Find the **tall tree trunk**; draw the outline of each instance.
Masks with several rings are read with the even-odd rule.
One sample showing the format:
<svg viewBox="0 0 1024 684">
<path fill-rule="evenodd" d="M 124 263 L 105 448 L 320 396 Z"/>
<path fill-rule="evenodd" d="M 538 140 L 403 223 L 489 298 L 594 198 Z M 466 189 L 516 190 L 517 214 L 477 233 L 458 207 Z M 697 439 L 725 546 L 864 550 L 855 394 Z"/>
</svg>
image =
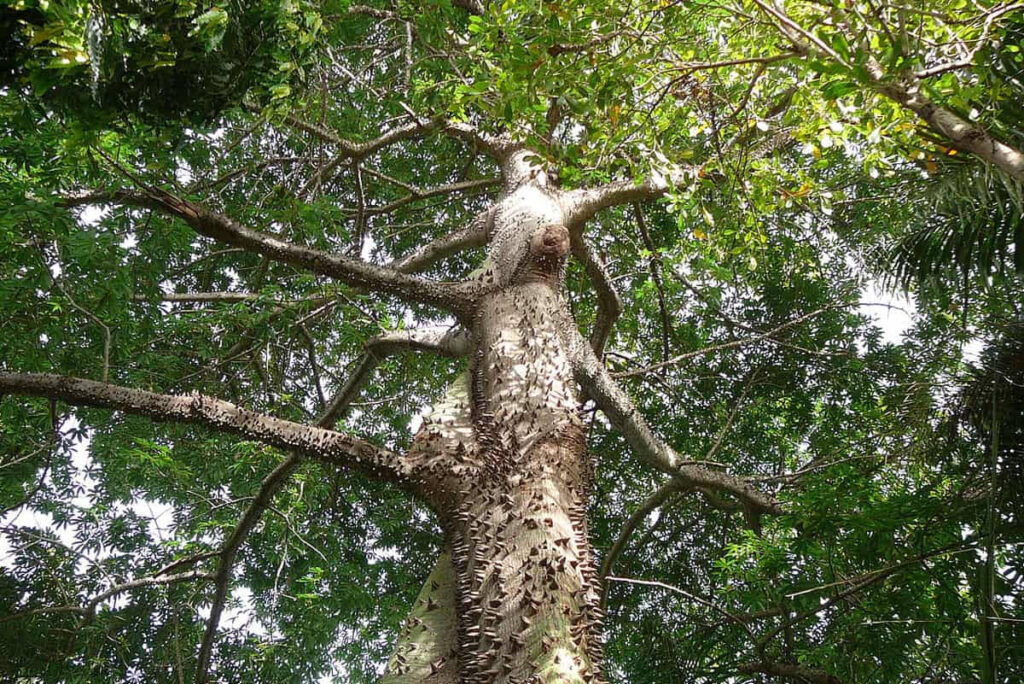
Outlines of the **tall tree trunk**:
<svg viewBox="0 0 1024 684">
<path fill-rule="evenodd" d="M 384 682 L 391 684 L 416 681 L 509 684 L 532 682 L 600 683 L 600 594 L 587 530 L 586 511 L 592 475 L 579 413 L 570 349 L 577 334 L 559 290 L 570 239 L 557 193 L 546 191 L 543 175 L 518 174 L 521 183 L 496 206 L 488 266 L 480 273 L 484 293 L 477 299 L 472 329 L 474 350 L 469 377 L 456 383 L 425 421 L 409 456 L 428 465 L 422 491 L 439 515 L 451 553 L 451 571 L 438 564 L 414 607 Z M 457 630 L 452 641 L 448 634 L 445 600 L 453 601 Z M 452 670 L 446 653 L 456 653 L 457 675 Z M 453 590 L 445 594 L 449 571 Z"/>
</svg>

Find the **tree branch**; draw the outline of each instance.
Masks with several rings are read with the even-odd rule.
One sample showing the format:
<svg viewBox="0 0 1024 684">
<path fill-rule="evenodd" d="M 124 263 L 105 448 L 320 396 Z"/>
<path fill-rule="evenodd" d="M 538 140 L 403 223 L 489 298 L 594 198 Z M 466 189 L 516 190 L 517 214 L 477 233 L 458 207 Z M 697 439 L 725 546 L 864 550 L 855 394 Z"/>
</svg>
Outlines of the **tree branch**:
<svg viewBox="0 0 1024 684">
<path fill-rule="evenodd" d="M 629 539 L 637 528 L 651 513 L 662 505 L 674 494 L 685 491 L 686 487 L 674 479 L 670 479 L 643 502 L 639 508 L 627 519 L 613 545 L 602 563 L 599 576 L 602 580 L 611 574 L 618 559 L 624 550 Z M 607 601 L 607 583 L 602 581 L 601 588 L 601 607 L 605 608 Z"/>
<path fill-rule="evenodd" d="M 412 186 L 409 194 L 393 202 L 377 207 L 370 207 L 365 210 L 365 215 L 377 215 L 389 213 L 414 201 L 425 199 L 441 195 L 489 187 L 501 182 L 500 178 L 487 178 L 483 179 L 471 180 L 457 182 L 437 187 L 424 189 Z"/>
<path fill-rule="evenodd" d="M 466 249 L 484 246 L 489 238 L 493 225 L 493 207 L 477 215 L 470 224 L 420 247 L 413 252 L 393 262 L 390 268 L 403 273 L 415 273 L 426 269 L 446 257 Z"/>
<path fill-rule="evenodd" d="M 634 203 L 634 210 L 637 226 L 646 250 L 652 255 L 648 260 L 648 269 L 658 294 L 658 300 L 662 321 L 662 348 L 664 361 L 669 360 L 670 348 L 671 318 L 669 316 L 660 268 L 661 264 L 661 255 L 657 250 L 647 229 L 646 220 L 640 203 Z"/>
<path fill-rule="evenodd" d="M 63 206 L 103 203 L 143 207 L 163 212 L 182 219 L 198 233 L 224 243 L 266 256 L 270 259 L 303 268 L 353 286 L 392 294 L 404 300 L 436 306 L 460 316 L 468 316 L 469 286 L 462 283 L 440 282 L 427 280 L 368 263 L 359 259 L 309 248 L 284 241 L 275 236 L 247 228 L 225 216 L 156 188 L 147 187 L 142 191 L 121 190 L 87 193 L 64 197 Z"/>
<path fill-rule="evenodd" d="M 683 361 L 712 352 L 744 346 L 766 339 L 828 311 L 837 307 L 824 307 L 786 322 L 768 331 L 760 333 L 752 337 L 714 345 L 682 354 L 662 362 L 656 363 L 642 368 L 616 373 L 615 378 L 639 376 L 666 367 L 677 364 Z"/>
<path fill-rule="evenodd" d="M 606 579 L 611 581 L 662 588 L 681 595 L 709 608 L 721 614 L 731 621 L 741 626 L 752 636 L 754 636 L 753 632 L 747 623 L 729 611 L 714 602 L 686 591 L 675 586 L 663 582 L 657 581 L 613 576 L 609 575 Z"/>
<path fill-rule="evenodd" d="M 779 504 L 743 479 L 726 473 L 711 470 L 695 464 L 687 464 L 678 454 L 655 435 L 629 397 L 615 382 L 587 344 L 575 344 L 572 362 L 576 379 L 641 458 L 650 465 L 674 477 L 684 486 L 715 491 L 735 496 L 747 509 L 755 513 L 777 514 L 781 512 Z"/>
<path fill-rule="evenodd" d="M 322 304 L 328 301 L 330 297 L 323 295 L 293 298 L 271 299 L 257 293 L 226 291 L 164 293 L 159 296 L 159 301 L 163 302 L 180 303 L 234 303 L 265 300 L 281 305 L 309 302 Z M 145 295 L 139 294 L 134 297 L 135 301 L 146 302 L 152 299 Z"/>
<path fill-rule="evenodd" d="M 398 454 L 361 439 L 331 430 L 281 419 L 242 408 L 228 402 L 201 395 L 169 395 L 77 378 L 41 373 L 14 373 L 0 372 L 0 392 L 57 399 L 73 404 L 112 409 L 150 417 L 156 420 L 196 424 L 239 435 L 281 448 L 299 451 L 323 462 L 352 468 L 380 478 L 401 483 L 411 483 L 414 474 Z"/>
<path fill-rule="evenodd" d="M 597 296 L 597 314 L 590 339 L 591 348 L 598 357 L 602 356 L 615 324 L 623 309 L 623 304 L 604 265 L 592 248 L 587 245 L 578 231 L 573 231 L 571 245 L 573 254 L 583 267 L 592 283 Z"/>
<path fill-rule="evenodd" d="M 696 166 L 678 166 L 666 172 L 655 172 L 645 181 L 638 183 L 631 179 L 613 181 L 596 187 L 573 190 L 563 194 L 563 205 L 565 210 L 567 224 L 571 226 L 584 223 L 601 210 L 614 206 L 645 201 L 658 198 L 665 194 L 672 188 L 689 182 L 698 176 L 700 168 Z"/>
<path fill-rule="evenodd" d="M 213 644 L 230 587 L 231 574 L 239 551 L 252 530 L 270 504 L 273 497 L 286 482 L 302 462 L 302 456 L 298 453 L 292 453 L 264 478 L 252 502 L 243 514 L 231 535 L 218 552 L 219 564 L 214 580 L 215 587 L 213 600 L 197 659 L 195 681 L 199 684 L 206 684 Z M 326 424 L 326 420 L 319 423 Z"/>
<path fill-rule="evenodd" d="M 355 362 L 347 380 L 325 410 L 324 419 L 331 425 L 336 423 L 341 413 L 351 402 L 377 366 L 387 355 L 407 350 L 417 350 L 432 351 L 451 356 L 463 356 L 469 353 L 470 343 L 468 332 L 461 328 L 451 328 L 435 327 L 391 332 L 372 339 L 367 343 L 365 351 Z"/>
<path fill-rule="evenodd" d="M 360 143 L 343 138 L 330 129 L 289 114 L 283 118 L 289 126 L 310 134 L 325 142 L 341 147 L 341 152 L 327 163 L 333 168 L 347 160 L 361 160 L 394 143 L 437 131 L 480 147 L 500 161 L 505 158 L 515 147 L 510 138 L 483 133 L 474 125 L 464 121 L 449 120 L 439 117 L 425 119 L 419 116 L 407 105 L 401 104 L 413 122 L 385 132 L 373 140 Z M 259 114 L 263 111 L 256 104 L 244 103 L 244 107 L 251 112 Z"/>
<path fill-rule="evenodd" d="M 186 581 L 201 579 L 209 580 L 214 578 L 212 574 L 193 570 L 172 575 L 160 574 L 131 580 L 114 586 L 94 596 L 83 605 L 72 605 L 41 607 L 18 612 L 0 618 L 0 624 L 22 618 L 51 613 L 75 613 L 83 616 L 83 620 L 90 620 L 94 615 L 99 604 L 112 597 L 133 589 L 148 586 L 166 585 Z"/>
<path fill-rule="evenodd" d="M 339 152 L 318 172 L 321 176 L 326 175 L 329 171 L 347 160 L 361 160 L 390 145 L 434 131 L 441 127 L 445 120 L 438 118 L 427 121 L 416 121 L 391 129 L 368 141 L 358 142 L 343 138 L 332 130 L 321 125 L 306 121 L 294 115 L 289 114 L 284 117 L 285 122 L 292 127 L 312 135 L 339 148 Z M 251 112 L 261 114 L 262 110 L 256 104 L 246 103 L 242 105 Z"/>
<path fill-rule="evenodd" d="M 814 684 L 843 684 L 841 680 L 822 669 L 806 667 L 801 665 L 771 661 L 758 662 L 739 664 L 738 671 L 745 674 L 763 674 Z"/>
<path fill-rule="evenodd" d="M 909 81 L 892 81 L 879 62 L 868 53 L 864 66 L 871 81 L 878 91 L 901 106 L 915 113 L 933 130 L 946 138 L 956 146 L 990 163 L 1018 180 L 1024 180 L 1024 153 L 997 139 L 981 127 L 963 119 L 950 110 L 932 102 L 920 92 L 919 81 L 933 74 L 927 70 Z M 852 71 L 851 66 L 823 41 L 789 17 L 777 0 L 771 5 L 761 0 L 754 0 L 755 5 L 772 18 L 775 26 L 800 54 L 825 57 Z"/>
</svg>

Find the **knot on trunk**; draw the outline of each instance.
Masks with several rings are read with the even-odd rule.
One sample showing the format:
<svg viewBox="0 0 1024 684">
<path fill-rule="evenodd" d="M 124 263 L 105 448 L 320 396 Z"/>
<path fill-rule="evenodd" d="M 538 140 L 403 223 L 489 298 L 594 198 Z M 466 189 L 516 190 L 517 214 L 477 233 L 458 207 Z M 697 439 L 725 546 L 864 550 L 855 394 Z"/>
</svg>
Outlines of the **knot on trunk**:
<svg viewBox="0 0 1024 684">
<path fill-rule="evenodd" d="M 570 248 L 570 239 L 568 229 L 563 224 L 546 224 L 537 228 L 530 237 L 527 255 L 519 270 L 520 276 L 513 280 L 523 283 L 543 281 L 557 288 L 560 281 L 566 257 Z"/>
<path fill-rule="evenodd" d="M 566 256 L 569 250 L 569 233 L 566 227 L 560 224 L 550 224 L 538 228 L 531 238 L 530 253 L 533 258 L 547 260 L 557 260 Z"/>
</svg>

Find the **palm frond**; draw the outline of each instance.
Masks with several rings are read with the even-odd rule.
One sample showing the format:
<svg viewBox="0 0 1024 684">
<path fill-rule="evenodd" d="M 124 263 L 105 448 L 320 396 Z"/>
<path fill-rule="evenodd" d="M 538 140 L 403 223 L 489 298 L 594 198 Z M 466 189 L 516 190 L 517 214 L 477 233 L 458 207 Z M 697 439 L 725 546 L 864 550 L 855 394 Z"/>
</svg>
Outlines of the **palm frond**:
<svg viewBox="0 0 1024 684">
<path fill-rule="evenodd" d="M 896 284 L 907 287 L 912 283 L 940 284 L 973 281 L 985 286 L 1000 278 L 1024 273 L 1024 185 L 995 169 L 972 162 L 954 162 L 945 164 L 930 186 L 919 213 L 920 221 L 897 239 L 890 256 L 891 276 Z"/>
</svg>

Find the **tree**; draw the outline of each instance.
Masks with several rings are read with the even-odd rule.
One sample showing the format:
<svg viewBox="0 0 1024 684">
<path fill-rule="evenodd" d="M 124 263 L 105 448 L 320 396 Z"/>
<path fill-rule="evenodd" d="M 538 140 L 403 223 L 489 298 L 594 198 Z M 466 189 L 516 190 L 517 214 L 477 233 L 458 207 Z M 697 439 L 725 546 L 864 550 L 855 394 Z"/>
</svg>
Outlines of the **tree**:
<svg viewBox="0 0 1024 684">
<path fill-rule="evenodd" d="M 16 8 L 8 22 L 16 36 L 2 97 L 8 138 L 0 152 L 5 184 L 2 373 L 4 441 L 4 529 L 13 558 L 3 569 L 5 673 L 44 680 L 307 681 L 343 661 L 346 679 L 373 678 L 384 649 L 391 654 L 380 682 L 573 682 L 762 679 L 825 682 L 998 676 L 991 662 L 1013 642 L 1021 575 L 995 569 L 1021 567 L 1015 508 L 966 468 L 988 447 L 962 425 L 943 443 L 934 438 L 954 406 L 942 383 L 965 378 L 960 351 L 936 343 L 1020 315 L 1015 273 L 952 313 L 947 299 L 922 300 L 922 320 L 905 346 L 885 345 L 862 314 L 860 255 L 888 247 L 928 208 L 872 195 L 897 188 L 913 199 L 958 161 L 1005 179 L 1006 225 L 1019 225 L 1019 122 L 1005 112 L 1019 83 L 999 74 L 1020 55 L 1007 38 L 1019 29 L 1018 5 L 987 6 L 960 20 L 955 3 L 928 11 L 888 5 L 784 6 L 756 1 L 742 4 L 436 3 L 427 14 L 408 4 L 56 3 Z M 249 592 L 260 628 L 224 627 L 232 598 Z M 142 503 L 168 508 L 175 534 L 162 541 L 135 509 Z M 986 553 L 985 584 L 965 593 L 956 588 L 977 549 Z M 980 232 L 1004 257 L 1020 246 L 1019 231 Z M 961 263 L 984 281 L 996 259 Z M 349 575 L 382 589 L 362 594 Z M 168 83 L 195 92 L 161 96 Z"/>
</svg>

